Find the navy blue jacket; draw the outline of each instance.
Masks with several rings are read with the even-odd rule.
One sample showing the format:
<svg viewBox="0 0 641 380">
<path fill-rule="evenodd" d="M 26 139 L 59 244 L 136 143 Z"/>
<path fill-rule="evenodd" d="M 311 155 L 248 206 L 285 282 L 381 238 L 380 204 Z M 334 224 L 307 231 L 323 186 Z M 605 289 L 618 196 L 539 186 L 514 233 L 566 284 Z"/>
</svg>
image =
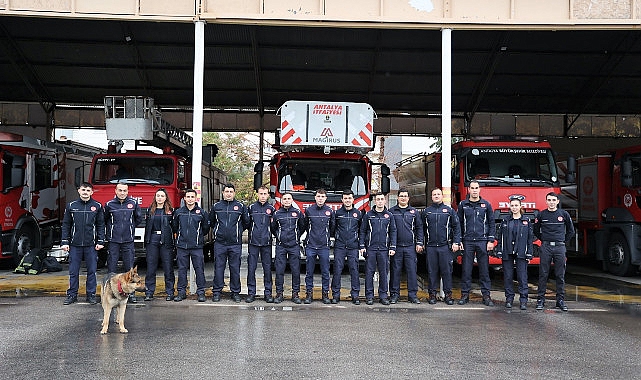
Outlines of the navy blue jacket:
<svg viewBox="0 0 641 380">
<path fill-rule="evenodd" d="M 174 231 L 177 235 L 175 243 L 177 248 L 188 249 L 202 248 L 204 245 L 204 236 L 208 233 L 209 229 L 208 214 L 203 209 L 196 205 L 192 210 L 188 210 L 187 206 L 183 206 L 173 212 L 172 226 Z"/>
<path fill-rule="evenodd" d="M 285 208 L 281 207 L 274 213 L 271 224 L 271 232 L 276 238 L 276 244 L 288 248 L 294 247 L 299 245 L 300 239 L 305 226 L 304 217 L 303 213 L 298 209 L 294 207 Z"/>
<path fill-rule="evenodd" d="M 335 230 L 334 235 L 335 239 L 334 248 L 355 249 L 359 249 L 359 231 L 362 218 L 362 214 L 358 209 L 354 208 L 348 210 L 343 206 L 335 212 Z"/>
<path fill-rule="evenodd" d="M 394 216 L 397 232 L 397 246 L 408 247 L 418 245 L 423 245 L 423 225 L 419 211 L 413 207 L 409 206 L 402 208 L 397 204 L 389 209 L 389 210 Z"/>
<path fill-rule="evenodd" d="M 79 246 L 84 247 L 88 246 L 105 245 L 105 222 L 103 205 L 91 198 L 86 202 L 79 199 L 71 202 L 67 204 L 63 218 L 61 236 L 61 245 Z"/>
<path fill-rule="evenodd" d="M 231 201 L 222 200 L 214 204 L 209 214 L 210 221 L 210 225 L 213 231 L 214 236 L 214 240 L 218 243 L 225 245 L 235 245 L 242 244 L 242 236 L 243 230 L 249 226 L 249 217 L 246 206 L 235 199 Z"/>
<path fill-rule="evenodd" d="M 116 197 L 105 204 L 105 208 L 106 240 L 118 243 L 124 243 L 133 242 L 135 237 L 135 229 L 143 220 L 141 209 L 136 200 L 128 196 L 123 201 Z"/>
<path fill-rule="evenodd" d="M 271 219 L 274 213 L 275 209 L 273 206 L 266 202 L 263 204 L 257 201 L 248 207 L 249 219 L 250 223 L 249 230 L 249 244 L 257 246 L 269 246 L 272 242 L 272 236 L 270 230 Z"/>
<path fill-rule="evenodd" d="M 543 241 L 566 242 L 570 240 L 575 233 L 573 223 L 570 216 L 567 211 L 558 208 L 553 213 L 547 209 L 540 211 L 534 225 L 534 233 L 536 237 Z"/>
<path fill-rule="evenodd" d="M 458 211 L 458 215 L 461 226 L 462 239 L 465 241 L 494 241 L 496 228 L 492 208 L 489 202 L 481 198 L 478 202 L 472 202 L 468 199 L 464 200 L 459 204 Z"/>
<path fill-rule="evenodd" d="M 366 248 L 376 250 L 396 250 L 397 240 L 397 231 L 394 217 L 386 207 L 382 212 L 377 212 L 374 208 L 364 214 L 361 224 L 359 240 L 359 248 Z"/>
<path fill-rule="evenodd" d="M 519 258 L 531 259 L 533 256 L 533 245 L 534 237 L 532 224 L 528 217 L 522 216 L 518 219 L 514 219 L 510 214 L 503 219 L 497 232 L 497 237 L 498 243 L 495 252 L 502 254 L 504 259 L 507 259 L 507 255 L 515 255 Z"/>
<path fill-rule="evenodd" d="M 330 244 L 330 237 L 333 233 L 335 228 L 335 214 L 329 206 L 325 205 L 320 207 L 315 203 L 306 209 L 305 210 L 305 229 L 307 233 L 305 240 L 306 247 L 315 248 L 329 248 Z"/>
<path fill-rule="evenodd" d="M 442 203 L 438 204 L 434 203 L 423 210 L 421 214 L 421 219 L 423 223 L 425 239 L 425 245 L 431 247 L 436 247 L 454 244 L 459 244 L 461 241 L 460 224 L 457 213 L 450 207 Z"/>
<path fill-rule="evenodd" d="M 174 247 L 173 231 L 172 227 L 173 211 L 165 212 L 163 208 L 155 210 L 163 212 L 160 214 L 155 213 L 151 215 L 151 208 L 149 208 L 146 215 L 145 235 L 144 240 L 145 244 L 149 244 L 151 240 L 151 236 L 154 229 L 155 221 L 159 219 L 161 235 L 161 244 L 170 247 Z"/>
</svg>

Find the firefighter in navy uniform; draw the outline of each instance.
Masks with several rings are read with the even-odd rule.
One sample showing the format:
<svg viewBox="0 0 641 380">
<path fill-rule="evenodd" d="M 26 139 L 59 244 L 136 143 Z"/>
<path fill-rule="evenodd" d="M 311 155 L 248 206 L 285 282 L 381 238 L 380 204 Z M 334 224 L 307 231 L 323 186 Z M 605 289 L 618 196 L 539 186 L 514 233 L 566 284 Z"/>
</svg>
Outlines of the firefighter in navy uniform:
<svg viewBox="0 0 641 380">
<path fill-rule="evenodd" d="M 480 197 L 480 186 L 478 181 L 471 181 L 469 185 L 469 198 L 460 202 L 458 209 L 458 215 L 461 227 L 463 246 L 461 286 L 461 297 L 458 304 L 463 305 L 469 302 L 469 294 L 471 290 L 472 271 L 475 255 L 477 260 L 483 304 L 487 306 L 495 306 L 490 295 L 491 281 L 489 275 L 489 264 L 488 251 L 494 250 L 495 230 L 496 230 L 492 208 L 489 202 Z"/>
<path fill-rule="evenodd" d="M 93 191 L 92 185 L 88 183 L 82 183 L 78 189 L 80 198 L 67 204 L 63 218 L 61 233 L 61 246 L 64 251 L 69 253 L 69 288 L 66 293 L 64 305 L 68 305 L 76 302 L 79 285 L 79 273 L 82 260 L 84 259 L 87 267 L 86 288 L 87 302 L 94 306 L 97 302 L 95 294 L 97 285 L 96 273 L 97 261 L 97 251 L 103 248 L 105 241 L 105 227 L 104 210 L 100 203 L 91 198 Z"/>
<path fill-rule="evenodd" d="M 378 291 L 380 304 L 389 305 L 390 301 L 388 297 L 388 284 L 387 273 L 389 256 L 395 254 L 397 233 L 395 221 L 393 216 L 385 206 L 386 199 L 384 194 L 378 192 L 375 196 L 375 208 L 365 213 L 362 220 L 359 236 L 359 243 L 360 253 L 364 255 L 366 259 L 365 288 L 366 302 L 369 306 L 373 304 L 374 292 L 373 276 L 377 269 L 379 274 L 379 287 Z"/>
<path fill-rule="evenodd" d="M 276 296 L 273 303 L 280 303 L 283 301 L 284 281 L 284 275 L 287 263 L 289 262 L 292 278 L 292 303 L 301 304 L 301 300 L 299 296 L 300 286 L 300 238 L 305 226 L 303 213 L 298 209 L 292 206 L 293 198 L 291 193 L 286 192 L 281 195 L 281 202 L 282 206 L 274 213 L 271 224 L 271 232 L 276 237 L 275 256 L 275 278 Z"/>
<path fill-rule="evenodd" d="M 147 269 L 146 282 L 146 292 L 145 301 L 152 301 L 156 286 L 156 272 L 159 260 L 162 262 L 166 295 L 166 301 L 170 301 L 174 300 L 174 295 L 175 276 L 173 266 L 174 239 L 172 227 L 173 209 L 171 202 L 165 189 L 160 188 L 156 191 L 154 199 L 149 207 L 146 215 L 145 236 Z"/>
<path fill-rule="evenodd" d="M 327 197 L 325 189 L 319 188 L 315 194 L 315 203 L 304 210 L 305 224 L 307 234 L 305 241 L 306 267 L 305 286 L 306 284 L 306 295 L 304 303 L 309 305 L 313 300 L 313 278 L 317 257 L 320 265 L 322 284 L 322 302 L 327 305 L 331 302 L 329 298 L 330 278 L 330 261 L 329 257 L 330 243 L 330 236 L 334 233 L 335 223 L 335 214 L 333 210 L 325 204 Z"/>
<path fill-rule="evenodd" d="M 175 243 L 177 254 L 178 271 L 177 294 L 173 301 L 179 302 L 186 298 L 187 274 L 190 258 L 194 269 L 196 280 L 198 302 L 205 302 L 205 286 L 206 282 L 204 272 L 204 255 L 203 251 L 204 241 L 204 236 L 209 232 L 208 214 L 196 204 L 197 194 L 195 190 L 188 188 L 185 192 L 184 201 L 185 205 L 174 211 L 172 222 L 172 226 L 174 231 L 177 235 Z"/>
<path fill-rule="evenodd" d="M 409 205 L 409 192 L 405 189 L 399 189 L 398 194 L 398 204 L 388 210 L 394 215 L 397 232 L 396 253 L 390 257 L 390 278 L 389 282 L 390 298 L 390 303 L 395 304 L 399 298 L 402 266 L 405 266 L 407 276 L 408 302 L 413 303 L 420 304 L 417 294 L 418 289 L 417 274 L 417 251 L 422 250 L 423 242 L 423 228 L 419 211 Z"/>
<path fill-rule="evenodd" d="M 273 303 L 272 290 L 271 258 L 272 252 L 272 236 L 270 230 L 271 219 L 275 210 L 273 206 L 266 201 L 269 199 L 269 191 L 267 187 L 262 186 L 257 189 L 258 196 L 258 200 L 248 207 L 250 225 L 249 230 L 249 236 L 248 255 L 247 259 L 248 265 L 247 281 L 248 291 L 248 296 L 245 301 L 249 304 L 255 300 L 256 290 L 256 271 L 259 257 L 263 269 L 264 291 L 264 298 L 267 303 Z"/>
<path fill-rule="evenodd" d="M 362 213 L 357 209 L 353 207 L 354 195 L 352 190 L 345 190 L 342 195 L 342 207 L 335 212 L 336 218 L 334 253 L 334 261 L 333 274 L 331 286 L 332 290 L 332 297 L 331 301 L 334 305 L 340 302 L 341 276 L 346 259 L 350 275 L 351 284 L 351 288 L 350 292 L 352 303 L 356 305 L 360 304 L 359 296 L 360 288 L 360 283 L 358 265 L 359 265 L 358 244 L 359 230 L 362 217 Z"/>
<path fill-rule="evenodd" d="M 109 272 L 114 273 L 117 271 L 117 264 L 120 257 L 122 257 L 124 272 L 129 271 L 134 265 L 135 253 L 134 249 L 135 229 L 143 220 L 143 215 L 137 201 L 128 195 L 128 185 L 125 183 L 117 183 L 115 191 L 116 197 L 105 204 L 106 241 L 109 242 L 108 268 Z M 135 292 L 129 295 L 129 302 L 136 303 Z"/>
<path fill-rule="evenodd" d="M 223 200 L 215 203 L 209 212 L 210 225 L 214 235 L 214 273 L 212 302 L 219 302 L 224 284 L 224 272 L 228 261 L 229 263 L 230 281 L 231 299 L 236 302 L 241 302 L 241 296 L 240 268 L 242 248 L 242 234 L 245 228 L 249 226 L 249 217 L 246 206 L 242 203 L 235 199 L 235 186 L 228 182 L 223 189 Z"/>
<path fill-rule="evenodd" d="M 441 188 L 436 188 L 431 191 L 432 204 L 421 212 L 421 216 L 425 238 L 426 263 L 428 270 L 428 292 L 429 296 L 428 303 L 432 305 L 437 303 L 436 294 L 440 277 L 443 281 L 444 302 L 448 305 L 453 305 L 452 288 L 453 252 L 457 252 L 461 243 L 460 224 L 457 214 L 453 209 L 442 202 L 443 196 Z"/>
<path fill-rule="evenodd" d="M 549 272 L 552 261 L 554 262 L 554 269 L 556 280 L 556 307 L 564 311 L 569 310 L 564 301 L 565 292 L 566 242 L 569 241 L 575 232 L 571 218 L 567 211 L 558 208 L 559 200 L 558 194 L 551 192 L 546 195 L 547 209 L 540 212 L 534 224 L 534 235 L 541 240 L 541 244 L 538 289 L 538 295 L 536 309 L 543 310 L 545 301 L 545 296 Z"/>
<path fill-rule="evenodd" d="M 529 218 L 525 217 L 523 213 L 520 196 L 514 196 L 510 197 L 510 215 L 506 216 L 502 221 L 497 232 L 497 239 L 498 243 L 495 252 L 495 256 L 502 259 L 504 278 L 504 283 L 506 302 L 505 307 L 511 309 L 515 295 L 513 287 L 513 281 L 514 267 L 516 263 L 520 308 L 522 310 L 527 310 L 528 290 L 527 265 L 533 256 L 533 243 L 534 237 L 532 224 Z"/>
</svg>

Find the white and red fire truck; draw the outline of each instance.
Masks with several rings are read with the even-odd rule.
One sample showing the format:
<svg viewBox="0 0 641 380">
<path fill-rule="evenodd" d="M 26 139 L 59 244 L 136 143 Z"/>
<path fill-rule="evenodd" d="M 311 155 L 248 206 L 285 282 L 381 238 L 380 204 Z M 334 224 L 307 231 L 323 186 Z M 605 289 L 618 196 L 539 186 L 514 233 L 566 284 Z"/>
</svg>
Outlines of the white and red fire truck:
<svg viewBox="0 0 641 380">
<path fill-rule="evenodd" d="M 110 141 L 108 152 L 96 155 L 91 163 L 90 180 L 94 188 L 94 199 L 103 204 L 115 197 L 115 184 L 123 182 L 129 184 L 129 196 L 137 200 L 144 213 L 153 200 L 157 189 L 164 188 L 174 208 L 180 207 L 185 190 L 192 185 L 192 163 L 191 156 L 193 141 L 192 137 L 162 120 L 161 114 L 155 107 L 151 98 L 132 96 L 107 96 L 105 100 L 105 112 L 107 137 Z M 196 189 L 200 196 L 199 205 L 208 211 L 212 204 L 221 199 L 221 184 L 226 183 L 226 174 L 212 164 L 216 151 L 214 146 L 203 147 L 203 161 L 201 165 L 201 189 Z M 136 257 L 145 256 L 144 243 L 144 224 L 136 228 L 135 237 Z M 122 140 L 135 140 L 137 148 L 150 147 L 161 149 L 161 154 L 150 150 L 138 149 L 122 153 L 119 148 L 122 144 Z M 106 257 L 106 252 L 101 252 L 99 263 L 103 263 Z"/>
<path fill-rule="evenodd" d="M 61 224 L 66 203 L 78 197 L 77 186 L 88 179 L 86 166 L 94 155 L 103 150 L 83 144 L 69 142 L 48 143 L 34 138 L 10 133 L 0 133 L 0 157 L 2 164 L 2 175 L 0 179 L 0 209 L 2 213 L 1 258 L 13 258 L 15 266 L 31 248 L 49 248 L 60 242 Z"/>
<path fill-rule="evenodd" d="M 509 196 L 520 196 L 527 215 L 533 220 L 536 212 L 546 207 L 545 200 L 546 194 L 553 191 L 559 194 L 560 186 L 554 156 L 549 143 L 544 141 L 533 141 L 515 140 L 505 141 L 490 139 L 475 141 L 462 141 L 452 145 L 452 160 L 451 164 L 452 182 L 452 206 L 456 209 L 460 201 L 468 197 L 468 188 L 471 180 L 477 180 L 481 187 L 481 197 L 490 202 L 493 208 L 496 222 L 509 213 Z M 431 204 L 431 190 L 436 187 L 441 187 L 442 157 L 441 153 L 426 154 L 421 153 L 399 162 L 395 174 L 400 187 L 408 189 L 410 196 L 410 204 L 419 209 Z M 538 250 L 541 242 L 536 241 L 535 256 L 530 265 L 539 265 Z M 501 268 L 501 260 L 495 257 L 490 257 L 490 265 L 494 268 Z"/>
<path fill-rule="evenodd" d="M 364 211 L 369 210 L 372 187 L 372 170 L 375 165 L 366 154 L 373 150 L 375 140 L 373 130 L 374 111 L 370 105 L 363 103 L 356 103 L 309 101 L 288 101 L 280 107 L 281 127 L 275 148 L 280 151 L 270 160 L 270 191 L 276 202 L 275 207 L 280 207 L 281 194 L 286 191 L 292 194 L 296 207 L 303 210 L 314 203 L 314 191 L 320 188 L 327 190 L 327 204 L 335 210 L 341 207 L 342 192 L 350 188 L 354 193 L 354 207 Z M 389 168 L 381 163 L 380 173 L 382 177 L 379 190 L 385 193 L 389 193 Z M 254 186 L 261 184 L 262 162 L 256 166 L 257 178 Z"/>
</svg>

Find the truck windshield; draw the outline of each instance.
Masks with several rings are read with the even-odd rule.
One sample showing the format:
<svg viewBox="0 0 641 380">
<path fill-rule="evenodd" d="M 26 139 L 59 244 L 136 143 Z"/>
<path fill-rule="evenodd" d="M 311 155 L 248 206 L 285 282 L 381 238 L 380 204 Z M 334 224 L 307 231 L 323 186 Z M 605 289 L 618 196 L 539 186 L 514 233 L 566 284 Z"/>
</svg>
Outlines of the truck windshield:
<svg viewBox="0 0 641 380">
<path fill-rule="evenodd" d="M 557 170 L 551 150 L 544 148 L 516 148 L 494 147 L 471 148 L 462 158 L 466 165 L 465 174 L 467 181 L 474 179 L 484 181 L 495 181 L 501 183 L 513 185 L 521 185 L 527 182 L 531 184 L 558 182 Z"/>
<path fill-rule="evenodd" d="M 166 184 L 172 184 L 174 180 L 171 159 L 150 157 L 100 157 L 95 160 L 95 166 L 93 172 L 92 183 L 96 184 L 115 183 L 121 182 L 130 183 Z"/>
<path fill-rule="evenodd" d="M 364 162 L 356 161 L 335 161 L 315 159 L 284 159 L 280 161 L 279 174 L 279 191 L 306 192 L 312 193 L 319 188 L 323 188 L 329 192 L 341 193 L 345 190 L 352 190 L 355 196 L 361 196 L 367 194 L 366 172 Z"/>
</svg>

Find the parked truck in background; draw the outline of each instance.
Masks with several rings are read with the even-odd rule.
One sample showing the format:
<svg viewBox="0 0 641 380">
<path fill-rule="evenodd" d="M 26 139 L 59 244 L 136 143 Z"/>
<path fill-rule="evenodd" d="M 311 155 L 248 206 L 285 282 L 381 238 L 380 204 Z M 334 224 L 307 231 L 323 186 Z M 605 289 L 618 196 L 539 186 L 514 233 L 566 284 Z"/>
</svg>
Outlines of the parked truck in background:
<svg viewBox="0 0 641 380">
<path fill-rule="evenodd" d="M 381 182 L 379 190 L 385 193 L 389 192 L 389 169 L 385 164 L 374 164 L 366 154 L 373 150 L 375 140 L 373 130 L 374 111 L 370 105 L 363 103 L 287 101 L 280 109 L 281 127 L 275 148 L 279 151 L 270 161 L 270 192 L 275 201 L 275 208 L 280 207 L 281 195 L 286 191 L 291 193 L 296 207 L 302 210 L 315 203 L 314 194 L 319 187 L 327 190 L 327 204 L 335 210 L 341 207 L 342 192 L 350 188 L 354 193 L 354 207 L 363 211 L 369 210 L 372 191 L 372 174 L 374 165 L 380 165 Z M 259 162 L 256 167 L 255 187 L 262 185 L 261 174 L 264 166 Z"/>
<path fill-rule="evenodd" d="M 151 98 L 128 96 L 107 96 L 105 100 L 105 113 L 107 137 L 110 141 L 108 152 L 96 155 L 91 164 L 90 181 L 94 188 L 94 199 L 104 204 L 115 197 L 115 184 L 123 182 L 129 185 L 129 196 L 135 199 L 141 207 L 144 215 L 153 200 L 158 189 L 165 189 L 174 208 L 180 207 L 186 189 L 192 186 L 192 156 L 193 141 L 192 137 L 162 120 L 161 114 L 155 107 Z M 221 184 L 226 183 L 226 174 L 212 164 L 216 151 L 215 146 L 205 146 L 203 150 L 203 160 L 200 164 L 201 168 L 200 188 L 196 189 L 200 196 L 199 205 L 204 209 L 209 210 L 213 203 L 221 199 Z M 136 257 L 145 257 L 144 222 L 135 231 L 135 242 Z M 118 147 L 122 145 L 122 140 L 136 140 L 137 149 L 122 153 Z M 106 257 L 106 251 L 99 254 L 99 264 L 104 264 Z M 152 152 L 149 147 L 161 149 L 161 153 Z"/>
<path fill-rule="evenodd" d="M 521 200 L 527 216 L 534 220 L 537 211 L 546 207 L 546 194 L 553 191 L 559 194 L 560 186 L 554 156 L 549 143 L 544 141 L 508 140 L 487 139 L 474 141 L 470 140 L 458 142 L 452 145 L 452 161 L 444 164 L 451 168 L 452 206 L 456 209 L 459 203 L 468 196 L 469 184 L 471 180 L 478 181 L 481 187 L 481 197 L 491 203 L 497 225 L 503 217 L 509 214 L 509 197 L 518 196 Z M 405 159 L 398 163 L 394 173 L 400 188 L 408 189 L 410 196 L 410 205 L 419 208 L 424 208 L 431 203 L 431 189 L 442 186 L 441 176 L 443 162 L 441 153 L 426 154 L 422 153 Z M 541 242 L 536 242 L 534 256 L 529 265 L 539 265 L 538 248 Z M 500 259 L 490 256 L 490 267 L 499 268 L 502 264 Z"/>
<path fill-rule="evenodd" d="M 0 179 L 0 208 L 2 215 L 0 248 L 2 260 L 12 258 L 14 266 L 18 265 L 23 256 L 33 248 L 47 249 L 61 242 L 61 225 L 66 203 L 78 197 L 77 188 L 82 182 L 87 180 L 89 172 L 86 168 L 94 155 L 102 151 L 101 149 L 70 141 L 51 143 L 25 136 L 9 133 L 0 133 L 0 159 L 2 163 L 2 175 Z"/>
<path fill-rule="evenodd" d="M 576 161 L 578 176 L 576 183 L 578 199 L 577 226 L 577 237 L 579 254 L 593 256 L 602 263 L 604 270 L 619 276 L 629 276 L 637 273 L 641 265 L 641 145 L 615 150 L 589 157 L 581 158 Z M 570 161 L 570 171 L 574 171 L 574 162 Z"/>
</svg>

